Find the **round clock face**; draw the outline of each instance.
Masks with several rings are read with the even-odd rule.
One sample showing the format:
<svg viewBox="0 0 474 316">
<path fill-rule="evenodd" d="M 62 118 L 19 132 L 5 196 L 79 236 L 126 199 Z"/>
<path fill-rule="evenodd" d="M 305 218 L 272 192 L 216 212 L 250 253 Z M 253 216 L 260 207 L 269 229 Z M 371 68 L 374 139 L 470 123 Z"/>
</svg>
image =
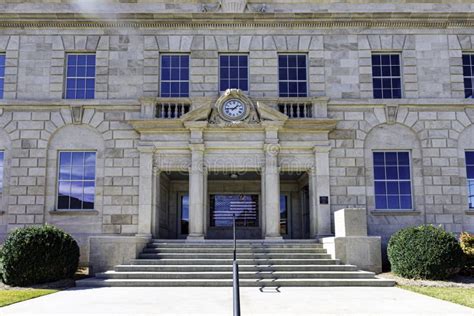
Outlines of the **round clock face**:
<svg viewBox="0 0 474 316">
<path fill-rule="evenodd" d="M 237 99 L 230 99 L 223 104 L 222 109 L 222 113 L 227 117 L 231 119 L 239 119 L 243 117 L 245 115 L 246 111 L 246 107 L 244 103 Z"/>
</svg>

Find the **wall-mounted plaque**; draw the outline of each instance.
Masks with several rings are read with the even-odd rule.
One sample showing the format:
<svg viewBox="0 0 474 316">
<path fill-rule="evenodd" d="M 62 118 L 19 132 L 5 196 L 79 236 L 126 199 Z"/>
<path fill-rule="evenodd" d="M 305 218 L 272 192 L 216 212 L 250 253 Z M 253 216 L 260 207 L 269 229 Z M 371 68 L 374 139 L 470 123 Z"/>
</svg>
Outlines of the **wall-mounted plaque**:
<svg viewBox="0 0 474 316">
<path fill-rule="evenodd" d="M 328 205 L 329 203 L 329 197 L 327 196 L 320 196 L 319 199 L 319 204 L 324 205 Z"/>
</svg>

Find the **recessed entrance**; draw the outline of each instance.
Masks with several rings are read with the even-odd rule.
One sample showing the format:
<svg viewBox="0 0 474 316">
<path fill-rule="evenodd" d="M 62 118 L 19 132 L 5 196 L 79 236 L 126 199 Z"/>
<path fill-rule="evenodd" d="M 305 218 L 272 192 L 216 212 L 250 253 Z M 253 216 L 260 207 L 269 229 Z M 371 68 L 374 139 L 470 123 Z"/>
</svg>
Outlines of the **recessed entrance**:
<svg viewBox="0 0 474 316">
<path fill-rule="evenodd" d="M 233 233 L 232 224 L 233 216 L 235 216 L 237 229 L 236 233 L 238 238 L 251 239 L 257 239 L 262 238 L 261 211 L 261 185 L 260 174 L 254 171 L 227 172 L 217 171 L 208 173 L 208 199 L 207 204 L 208 218 L 206 238 L 213 239 L 225 239 L 232 238 Z"/>
</svg>

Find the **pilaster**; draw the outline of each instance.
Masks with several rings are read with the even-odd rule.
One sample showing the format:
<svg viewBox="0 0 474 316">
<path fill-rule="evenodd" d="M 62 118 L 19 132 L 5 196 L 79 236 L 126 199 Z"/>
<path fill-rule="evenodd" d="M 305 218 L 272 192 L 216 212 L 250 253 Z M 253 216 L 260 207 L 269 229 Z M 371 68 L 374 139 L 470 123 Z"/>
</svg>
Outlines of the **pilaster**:
<svg viewBox="0 0 474 316">
<path fill-rule="evenodd" d="M 139 205 L 138 228 L 137 236 L 151 238 L 152 234 L 153 195 L 153 160 L 154 146 L 148 145 L 142 145 L 138 147 L 140 154 L 139 185 Z"/>
<path fill-rule="evenodd" d="M 329 169 L 329 156 L 330 146 L 315 146 L 313 150 L 315 154 L 315 163 L 316 167 L 314 171 L 313 183 L 314 197 L 316 201 L 313 200 L 313 205 L 316 209 L 317 237 L 322 237 L 331 235 L 331 223 L 330 200 L 329 198 L 330 194 Z"/>
</svg>

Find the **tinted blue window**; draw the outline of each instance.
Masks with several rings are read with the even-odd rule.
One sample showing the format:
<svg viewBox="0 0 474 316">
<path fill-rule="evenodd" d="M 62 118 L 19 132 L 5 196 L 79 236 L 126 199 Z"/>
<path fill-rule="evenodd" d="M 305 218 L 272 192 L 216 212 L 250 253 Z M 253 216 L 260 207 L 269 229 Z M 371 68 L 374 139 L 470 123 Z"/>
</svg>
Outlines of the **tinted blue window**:
<svg viewBox="0 0 474 316">
<path fill-rule="evenodd" d="M 0 193 L 4 192 L 3 191 L 3 178 L 4 156 L 4 152 L 2 151 L 0 151 Z"/>
<path fill-rule="evenodd" d="M 279 65 L 278 64 L 279 78 L 279 97 L 305 97 L 308 95 L 307 90 L 307 64 L 306 55 L 279 55 L 278 59 Z"/>
<path fill-rule="evenodd" d="M 2 99 L 4 94 L 4 87 L 5 69 L 5 54 L 0 54 L 0 99 Z"/>
<path fill-rule="evenodd" d="M 469 208 L 474 208 L 474 151 L 468 151 L 465 153 L 466 167 L 467 176 L 468 192 L 468 198 Z"/>
<path fill-rule="evenodd" d="M 189 55 L 161 55 L 161 66 L 160 93 L 160 97 L 189 97 Z"/>
<path fill-rule="evenodd" d="M 474 54 L 463 54 L 462 59 L 463 63 L 463 67 L 464 83 L 465 98 L 473 98 L 474 96 Z"/>
<path fill-rule="evenodd" d="M 95 192 L 96 162 L 96 152 L 59 152 L 59 162 L 58 167 L 59 171 L 58 184 L 58 190 L 57 209 L 94 209 Z"/>
<path fill-rule="evenodd" d="M 248 55 L 219 55 L 219 63 L 220 71 L 219 69 L 220 79 L 220 91 L 224 91 L 228 89 L 239 89 L 244 91 L 248 91 Z"/>
<path fill-rule="evenodd" d="M 93 99 L 95 96 L 96 55 L 92 54 L 67 54 L 66 84 L 65 99 Z"/>
<path fill-rule="evenodd" d="M 397 98 L 401 98 L 401 82 L 400 59 L 400 54 L 372 54 L 372 66 L 373 88 L 373 96 L 377 99 L 385 98 L 390 99 Z"/>
<path fill-rule="evenodd" d="M 374 183 L 375 203 L 376 209 L 383 210 L 387 210 L 412 209 L 411 176 L 409 156 L 409 152 L 373 152 L 374 172 Z"/>
</svg>

